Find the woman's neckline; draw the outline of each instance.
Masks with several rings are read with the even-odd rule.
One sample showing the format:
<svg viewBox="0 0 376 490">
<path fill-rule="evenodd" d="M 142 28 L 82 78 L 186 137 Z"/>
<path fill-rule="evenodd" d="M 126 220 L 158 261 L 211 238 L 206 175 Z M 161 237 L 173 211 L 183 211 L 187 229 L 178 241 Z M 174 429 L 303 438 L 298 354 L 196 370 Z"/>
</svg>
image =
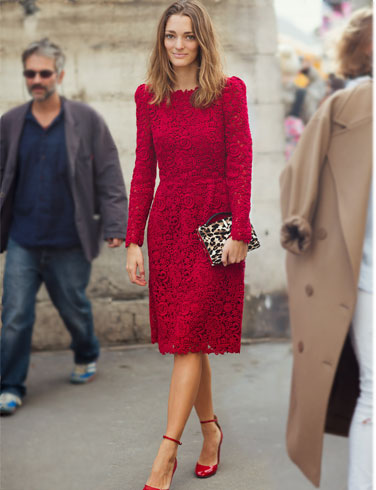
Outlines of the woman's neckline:
<svg viewBox="0 0 376 490">
<path fill-rule="evenodd" d="M 198 86 L 194 87 L 196 88 L 190 89 L 179 89 L 172 91 L 173 94 L 180 93 L 186 94 L 187 93 L 191 93 L 197 90 L 198 88 Z"/>
</svg>

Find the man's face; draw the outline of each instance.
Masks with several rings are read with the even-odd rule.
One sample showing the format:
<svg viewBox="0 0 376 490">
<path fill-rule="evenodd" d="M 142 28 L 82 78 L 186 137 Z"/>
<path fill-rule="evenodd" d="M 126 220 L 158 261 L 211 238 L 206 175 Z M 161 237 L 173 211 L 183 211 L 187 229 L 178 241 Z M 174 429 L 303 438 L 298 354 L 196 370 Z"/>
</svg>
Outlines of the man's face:
<svg viewBox="0 0 376 490">
<path fill-rule="evenodd" d="M 24 73 L 26 84 L 28 91 L 35 101 L 41 102 L 47 100 L 50 96 L 56 92 L 57 87 L 61 82 L 64 76 L 64 72 L 62 71 L 59 76 L 56 71 L 55 63 L 54 59 L 36 54 L 34 54 L 27 58 L 24 68 Z"/>
</svg>

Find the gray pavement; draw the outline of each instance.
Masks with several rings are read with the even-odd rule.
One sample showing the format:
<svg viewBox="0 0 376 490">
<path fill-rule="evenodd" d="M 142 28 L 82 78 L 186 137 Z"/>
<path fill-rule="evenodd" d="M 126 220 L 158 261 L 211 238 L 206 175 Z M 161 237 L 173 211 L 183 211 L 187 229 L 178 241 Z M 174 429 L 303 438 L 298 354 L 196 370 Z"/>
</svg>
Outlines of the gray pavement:
<svg viewBox="0 0 376 490">
<path fill-rule="evenodd" d="M 103 348 L 96 380 L 87 386 L 72 386 L 67 381 L 72 362 L 71 352 L 34 353 L 32 358 L 28 381 L 28 395 L 23 406 L 13 417 L 1 418 L 1 490 L 142 490 L 165 427 L 166 405 L 172 361 L 172 356 L 161 356 L 154 346 Z M 286 456 L 284 437 L 289 391 L 291 363 L 291 349 L 287 342 L 244 344 L 240 355 L 212 356 L 215 409 L 224 431 L 221 466 L 216 476 L 207 480 L 197 480 L 192 473 L 201 446 L 200 428 L 194 413 L 190 417 L 179 449 L 178 466 L 171 490 L 307 490 L 314 488 L 300 473 Z M 326 436 L 321 490 L 346 490 L 347 439 Z"/>
</svg>

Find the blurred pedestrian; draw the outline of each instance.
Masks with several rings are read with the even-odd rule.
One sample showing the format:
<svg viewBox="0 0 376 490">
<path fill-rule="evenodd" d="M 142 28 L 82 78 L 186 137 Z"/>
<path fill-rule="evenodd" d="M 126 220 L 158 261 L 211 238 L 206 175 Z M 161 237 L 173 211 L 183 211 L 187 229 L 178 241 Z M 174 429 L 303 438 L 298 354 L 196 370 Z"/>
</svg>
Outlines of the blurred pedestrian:
<svg viewBox="0 0 376 490">
<path fill-rule="evenodd" d="M 326 92 L 326 85 L 316 69 L 308 61 L 302 61 L 293 47 L 285 44 L 281 44 L 278 49 L 278 56 L 280 64 L 282 79 L 282 100 L 284 109 L 285 145 L 285 156 L 287 161 L 290 158 L 300 138 L 305 126 L 318 108 L 320 103 Z M 305 75 L 308 82 L 305 87 L 300 87 L 295 83 L 296 78 L 300 73 Z"/>
<path fill-rule="evenodd" d="M 282 79 L 282 99 L 285 117 L 290 116 L 300 92 L 304 93 L 297 112 L 296 108 L 294 112 L 303 122 L 305 126 L 316 111 L 326 91 L 326 84 L 316 68 L 309 61 L 301 59 L 293 47 L 286 44 L 281 44 L 278 49 L 278 57 L 280 64 Z M 299 87 L 295 81 L 298 74 L 304 74 L 306 78 L 307 82 L 306 87 Z"/>
<path fill-rule="evenodd" d="M 334 73 L 330 73 L 328 76 L 327 85 L 327 94 L 325 95 L 329 96 L 331 95 L 338 90 L 345 88 L 345 81 Z"/>
<path fill-rule="evenodd" d="M 293 156 L 281 176 L 281 196 L 283 223 L 281 235 L 281 243 L 287 250 L 287 270 L 294 359 L 289 417 L 287 431 L 287 446 L 290 457 L 317 487 L 320 482 L 320 472 L 324 431 L 349 437 L 349 490 L 372 490 L 372 386 L 373 382 L 372 359 L 372 269 L 372 79 L 372 10 L 363 9 L 353 13 L 338 46 L 340 74 L 346 78 L 347 89 L 338 91 L 324 102 L 306 128 Z"/>
<path fill-rule="evenodd" d="M 46 39 L 29 44 L 22 56 L 25 81 L 32 100 L 7 112 L 1 119 L 1 251 L 7 250 L 4 278 L 1 343 L 1 381 L 0 414 L 12 414 L 19 407 L 26 392 L 24 384 L 29 366 L 32 330 L 35 318 L 36 295 L 41 283 L 45 284 L 51 299 L 71 335 L 75 364 L 70 380 L 74 383 L 85 383 L 94 378 L 99 352 L 99 344 L 94 329 L 91 305 L 85 292 L 90 276 L 91 262 L 99 253 L 100 242 L 105 238 L 111 248 L 120 246 L 125 237 L 127 214 L 127 198 L 116 147 L 104 121 L 94 110 L 84 104 L 66 99 L 58 94 L 57 88 L 64 78 L 64 54 L 58 46 Z"/>
<path fill-rule="evenodd" d="M 174 361 L 168 406 L 167 428 L 145 489 L 169 488 L 176 465 L 177 447 L 193 405 L 201 423 L 204 441 L 195 471 L 197 477 L 210 477 L 216 473 L 219 461 L 222 432 L 213 410 L 209 353 L 240 352 L 241 328 L 244 293 L 244 274 L 247 243 L 251 240 L 250 205 L 252 149 L 248 119 L 245 83 L 237 77 L 226 78 L 222 70 L 212 23 L 205 8 L 196 0 L 179 0 L 166 9 L 159 23 L 157 39 L 151 59 L 147 84 L 139 86 L 135 96 L 137 108 L 137 151 L 130 196 L 129 223 L 127 233 L 127 269 L 132 282 L 141 286 L 146 286 L 142 248 L 144 229 L 153 197 L 157 160 L 159 168 L 160 182 L 151 209 L 148 227 L 150 310 L 152 342 L 158 342 L 160 352 L 174 354 Z M 232 232 L 222 252 L 222 264 L 212 267 L 195 230 L 214 213 L 232 211 Z M 144 402 L 153 406 L 152 398 Z"/>
</svg>

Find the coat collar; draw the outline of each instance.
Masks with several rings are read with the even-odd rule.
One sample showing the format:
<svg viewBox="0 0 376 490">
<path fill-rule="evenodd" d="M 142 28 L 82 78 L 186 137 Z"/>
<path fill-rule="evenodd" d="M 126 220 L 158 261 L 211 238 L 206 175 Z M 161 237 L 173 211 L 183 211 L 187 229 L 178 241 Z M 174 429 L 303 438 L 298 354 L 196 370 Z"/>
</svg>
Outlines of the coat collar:
<svg viewBox="0 0 376 490">
<path fill-rule="evenodd" d="M 342 99 L 342 105 L 336 113 L 333 121 L 348 129 L 355 127 L 359 124 L 372 119 L 372 104 L 369 104 L 369 99 L 358 96 L 373 83 L 371 79 L 366 79 L 357 85 L 357 88 L 351 87 L 343 90 L 349 95 Z M 358 110 L 354 111 L 355 106 Z M 359 106 L 359 105 L 361 105 L 361 111 Z"/>
</svg>

